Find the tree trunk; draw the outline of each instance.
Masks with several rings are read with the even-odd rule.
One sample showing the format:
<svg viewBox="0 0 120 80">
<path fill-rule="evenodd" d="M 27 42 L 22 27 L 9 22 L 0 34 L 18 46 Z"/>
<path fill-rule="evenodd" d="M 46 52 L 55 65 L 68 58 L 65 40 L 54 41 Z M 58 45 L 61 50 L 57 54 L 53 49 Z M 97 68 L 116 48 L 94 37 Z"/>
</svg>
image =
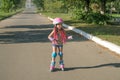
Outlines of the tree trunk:
<svg viewBox="0 0 120 80">
<path fill-rule="evenodd" d="M 90 0 L 85 0 L 85 11 L 88 12 L 89 12 L 89 10 Z"/>
<path fill-rule="evenodd" d="M 106 7 L 106 0 L 100 0 L 101 5 L 99 6 L 101 7 L 100 10 L 101 8 L 100 12 L 101 14 L 105 14 L 106 9 L 105 11 Z"/>
</svg>

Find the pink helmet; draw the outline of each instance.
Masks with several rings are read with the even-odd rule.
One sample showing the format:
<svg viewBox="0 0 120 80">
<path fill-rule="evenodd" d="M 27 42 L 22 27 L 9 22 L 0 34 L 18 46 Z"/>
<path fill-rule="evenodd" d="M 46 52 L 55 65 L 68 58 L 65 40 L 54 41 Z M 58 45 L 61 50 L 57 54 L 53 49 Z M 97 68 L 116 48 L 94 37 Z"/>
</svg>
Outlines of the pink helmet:
<svg viewBox="0 0 120 80">
<path fill-rule="evenodd" d="M 60 18 L 56 18 L 53 20 L 53 24 L 54 24 L 57 25 L 55 24 L 63 23 L 63 20 Z"/>
</svg>

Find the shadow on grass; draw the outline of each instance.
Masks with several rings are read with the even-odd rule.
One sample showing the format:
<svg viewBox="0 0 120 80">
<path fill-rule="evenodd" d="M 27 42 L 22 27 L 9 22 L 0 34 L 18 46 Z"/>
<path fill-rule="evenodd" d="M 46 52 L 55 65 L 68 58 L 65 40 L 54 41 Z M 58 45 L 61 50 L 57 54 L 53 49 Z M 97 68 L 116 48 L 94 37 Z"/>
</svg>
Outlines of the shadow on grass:
<svg viewBox="0 0 120 80">
<path fill-rule="evenodd" d="M 120 25 L 94 25 L 90 24 L 86 25 L 88 24 L 85 25 L 83 21 L 77 20 L 79 21 L 72 20 L 68 20 L 64 22 L 69 25 L 73 25 L 78 26 L 75 28 L 80 29 L 88 33 L 95 35 L 120 35 Z"/>
<path fill-rule="evenodd" d="M 0 28 L 6 30 L 7 28 L 7 32 L 1 33 L 0 34 L 0 44 L 9 44 L 22 43 L 26 43 L 41 42 L 51 42 L 48 40 L 48 36 L 51 31 L 52 31 L 53 27 L 53 25 L 49 24 L 47 25 L 28 25 L 14 26 L 7 26 L 3 28 Z M 74 39 L 69 41 L 69 42 L 72 41 L 85 41 L 88 39 L 83 38 L 85 37 L 79 38 L 77 37 L 81 37 L 76 34 L 73 35 Z M 72 35 L 74 34 L 69 31 L 66 32 L 70 35 L 72 34 Z M 8 31 L 9 29 L 13 31 Z"/>
<path fill-rule="evenodd" d="M 73 24 L 84 23 L 86 22 L 79 20 L 68 20 L 64 21 L 65 24 L 69 24 L 69 25 Z"/>
<path fill-rule="evenodd" d="M 102 25 L 91 25 L 93 24 L 89 25 L 91 24 L 86 25 L 88 24 L 85 25 L 83 21 L 75 21 L 69 20 L 64 22 L 70 25 L 74 25 L 73 24 L 77 26 L 79 26 L 75 28 L 80 29 L 88 33 L 95 35 L 120 35 L 120 25 L 104 25 L 106 26 Z"/>
<path fill-rule="evenodd" d="M 88 33 L 95 35 L 115 35 L 120 36 L 120 26 L 104 26 L 100 25 L 102 26 L 95 26 L 83 27 L 79 27 L 77 28 L 87 32 Z"/>
<path fill-rule="evenodd" d="M 79 22 L 75 22 L 71 20 L 70 22 L 68 19 L 67 23 L 68 21 L 68 25 L 72 25 L 76 26 L 76 28 L 84 31 L 88 33 L 98 37 L 102 39 L 113 43 L 117 45 L 120 45 L 120 25 L 100 25 L 90 24 L 86 24 L 82 22 L 78 21 Z"/>
</svg>

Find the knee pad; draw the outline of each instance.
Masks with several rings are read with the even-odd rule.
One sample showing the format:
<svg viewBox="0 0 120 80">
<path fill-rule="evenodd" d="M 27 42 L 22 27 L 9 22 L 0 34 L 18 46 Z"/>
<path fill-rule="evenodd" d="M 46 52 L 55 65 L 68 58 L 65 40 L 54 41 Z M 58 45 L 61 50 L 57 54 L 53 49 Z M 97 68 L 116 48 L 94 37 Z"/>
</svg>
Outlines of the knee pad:
<svg viewBox="0 0 120 80">
<path fill-rule="evenodd" d="M 54 52 L 52 54 L 52 58 L 56 58 L 57 54 L 58 53 Z"/>
<path fill-rule="evenodd" d="M 60 52 L 57 54 L 61 57 L 64 55 L 62 54 L 64 53 Z"/>
</svg>

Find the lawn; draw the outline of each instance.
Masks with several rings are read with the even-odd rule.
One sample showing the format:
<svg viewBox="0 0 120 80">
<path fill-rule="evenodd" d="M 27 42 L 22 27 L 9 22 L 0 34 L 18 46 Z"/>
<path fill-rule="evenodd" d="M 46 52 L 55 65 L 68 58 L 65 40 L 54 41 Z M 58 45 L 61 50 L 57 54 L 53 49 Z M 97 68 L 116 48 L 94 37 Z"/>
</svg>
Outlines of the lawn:
<svg viewBox="0 0 120 80">
<path fill-rule="evenodd" d="M 82 25 L 78 26 L 77 28 L 87 32 L 88 33 L 89 33 L 103 39 L 111 42 L 116 44 L 120 46 L 120 25 L 116 26 L 118 25 L 87 25 L 89 26 L 85 25 L 87 26 L 80 26 Z"/>
<path fill-rule="evenodd" d="M 24 9 L 18 9 L 20 10 L 10 12 L 8 13 L 1 11 L 0 12 L 0 20 L 4 19 L 13 15 L 23 10 Z"/>
<path fill-rule="evenodd" d="M 113 17 L 120 17 L 120 14 L 112 14 Z"/>
<path fill-rule="evenodd" d="M 83 21 L 80 21 L 72 20 L 69 14 L 57 13 L 45 13 L 45 12 L 41 14 L 45 15 L 51 17 L 51 18 L 60 17 L 64 19 L 64 23 L 75 27 L 78 29 L 80 29 L 84 31 L 100 38 L 111 42 L 120 46 L 120 25 L 97 25 L 91 24 L 83 23 Z M 114 15 L 116 14 L 112 15 L 114 16 L 117 17 L 115 16 L 119 17 L 120 15 Z"/>
</svg>

